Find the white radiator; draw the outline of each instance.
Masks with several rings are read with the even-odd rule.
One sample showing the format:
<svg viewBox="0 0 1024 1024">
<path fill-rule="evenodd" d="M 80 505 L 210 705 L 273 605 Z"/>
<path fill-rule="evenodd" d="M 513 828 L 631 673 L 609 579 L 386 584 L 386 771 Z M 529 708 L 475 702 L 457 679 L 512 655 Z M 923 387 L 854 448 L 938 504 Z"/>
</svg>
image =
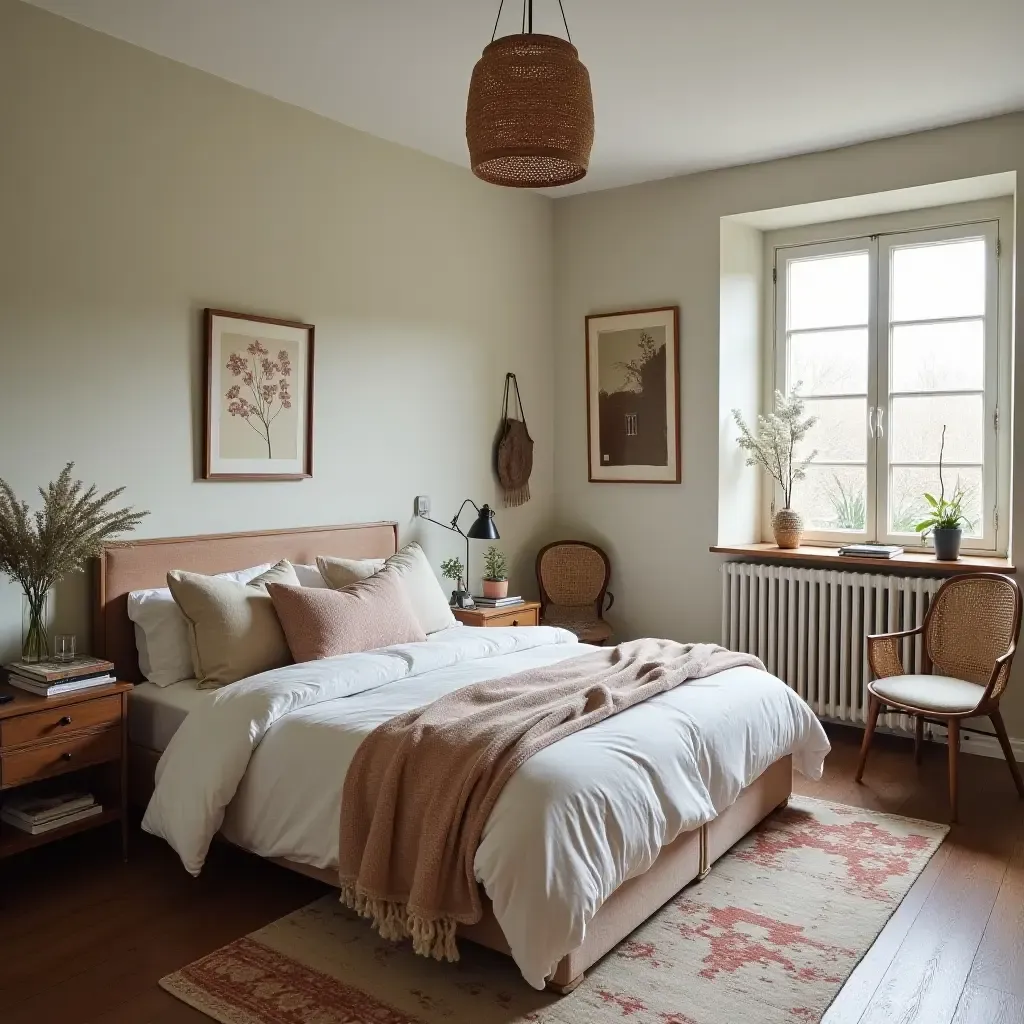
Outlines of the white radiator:
<svg viewBox="0 0 1024 1024">
<path fill-rule="evenodd" d="M 869 634 L 900 631 L 921 625 L 929 602 L 942 581 L 936 579 L 783 567 L 743 563 L 725 563 L 722 571 L 722 642 L 727 648 L 756 654 L 771 672 L 791 686 L 821 718 L 863 724 L 866 713 L 866 685 L 871 677 L 864 638 Z M 921 671 L 922 645 L 920 636 L 903 641 L 903 663 L 907 672 Z M 901 730 L 909 724 L 903 716 L 892 714 L 881 718 L 879 723 Z"/>
</svg>

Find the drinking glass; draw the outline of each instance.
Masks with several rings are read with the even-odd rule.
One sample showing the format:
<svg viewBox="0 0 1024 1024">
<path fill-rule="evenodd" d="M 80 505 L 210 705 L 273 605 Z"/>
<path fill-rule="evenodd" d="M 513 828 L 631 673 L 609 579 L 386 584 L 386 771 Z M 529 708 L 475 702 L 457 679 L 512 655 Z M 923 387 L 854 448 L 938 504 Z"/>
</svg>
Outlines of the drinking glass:
<svg viewBox="0 0 1024 1024">
<path fill-rule="evenodd" d="M 64 663 L 69 663 L 74 661 L 76 654 L 76 636 L 73 634 L 60 634 L 55 637 L 54 650 L 54 657 L 57 662 Z"/>
</svg>

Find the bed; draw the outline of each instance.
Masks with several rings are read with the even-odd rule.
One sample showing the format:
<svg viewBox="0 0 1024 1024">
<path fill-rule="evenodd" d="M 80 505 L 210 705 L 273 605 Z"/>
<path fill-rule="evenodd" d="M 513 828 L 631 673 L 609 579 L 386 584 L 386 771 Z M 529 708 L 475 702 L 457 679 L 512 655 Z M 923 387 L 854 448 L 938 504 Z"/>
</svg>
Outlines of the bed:
<svg viewBox="0 0 1024 1024">
<path fill-rule="evenodd" d="M 582 897 L 562 926 L 552 893 L 538 894 L 554 907 L 547 921 L 507 877 L 510 867 L 495 862 L 512 856 L 514 843 L 527 842 L 536 828 L 521 827 L 531 812 L 529 792 L 543 772 L 558 773 L 551 758 L 537 760 L 537 772 L 509 797 L 509 823 L 481 843 L 481 858 L 497 865 L 477 869 L 485 892 L 483 920 L 459 931 L 459 936 L 514 956 L 527 981 L 565 992 L 573 990 L 589 967 L 689 883 L 704 877 L 717 858 L 790 797 L 794 759 L 805 774 L 818 774 L 829 744 L 810 710 L 775 678 L 751 669 L 746 676 L 678 687 L 677 705 L 638 706 L 610 721 L 629 720 L 656 739 L 658 728 L 686 730 L 691 719 L 717 715 L 721 727 L 702 725 L 696 744 L 702 760 L 715 763 L 714 743 L 743 747 L 744 772 L 721 772 L 708 807 L 683 813 L 672 808 L 654 830 L 653 852 L 628 856 L 607 869 L 612 890 Z M 316 765 L 313 742 L 326 717 L 335 720 L 337 749 L 353 745 L 399 701 L 411 706 L 470 681 L 504 674 L 586 651 L 546 627 L 481 631 L 461 626 L 403 656 L 408 666 L 403 683 L 337 699 L 320 698 L 272 723 L 256 747 L 224 812 L 221 837 L 294 870 L 336 885 L 327 843 L 337 821 L 341 784 L 311 800 L 308 812 L 296 820 L 294 794 L 283 791 L 302 782 L 310 793 Z M 131 621 L 127 619 L 127 595 L 131 590 L 160 586 L 171 567 L 211 574 L 282 558 L 305 564 L 322 555 L 355 558 L 386 557 L 398 549 L 395 523 L 375 524 L 144 541 L 106 548 L 98 564 L 94 648 L 115 662 L 120 678 L 140 684 L 129 700 L 130 793 L 135 804 L 145 805 L 153 792 L 155 768 L 165 748 L 201 742 L 202 728 L 213 729 L 212 707 L 220 691 L 200 691 L 186 682 L 160 689 L 142 681 Z M 727 700 L 762 700 L 784 708 L 785 727 L 769 740 L 724 706 Z M 300 677 L 299 666 L 289 666 L 281 679 L 260 684 L 260 677 L 227 687 L 242 706 L 245 689 L 270 691 Z M 606 722 L 550 747 L 546 755 L 581 737 L 592 745 Z M 364 660 L 376 672 L 388 652 L 345 657 Z M 596 779 L 613 758 L 604 750 L 593 765 Z M 572 750 L 576 763 L 589 756 L 582 746 Z M 662 770 L 647 763 L 634 757 L 641 771 Z M 540 919 L 544 936 L 529 932 Z M 325 662 L 319 672 L 334 671 Z"/>
</svg>

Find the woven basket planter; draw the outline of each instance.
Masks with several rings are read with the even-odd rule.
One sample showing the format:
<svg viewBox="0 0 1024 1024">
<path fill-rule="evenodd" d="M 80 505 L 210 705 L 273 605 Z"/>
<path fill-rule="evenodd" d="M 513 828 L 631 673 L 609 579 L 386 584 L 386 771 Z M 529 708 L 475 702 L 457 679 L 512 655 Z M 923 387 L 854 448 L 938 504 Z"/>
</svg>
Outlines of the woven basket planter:
<svg viewBox="0 0 1024 1024">
<path fill-rule="evenodd" d="M 594 136 L 594 115 L 589 74 L 572 43 L 555 36 L 534 33 L 505 36 L 489 44 L 473 70 L 465 124 L 473 174 L 488 182 L 511 187 L 546 188 L 581 180 L 587 172 Z"/>
<path fill-rule="evenodd" d="M 785 508 L 777 511 L 774 515 L 772 521 L 773 532 L 778 547 L 784 549 L 794 549 L 800 546 L 803 530 L 803 519 L 794 509 Z"/>
</svg>

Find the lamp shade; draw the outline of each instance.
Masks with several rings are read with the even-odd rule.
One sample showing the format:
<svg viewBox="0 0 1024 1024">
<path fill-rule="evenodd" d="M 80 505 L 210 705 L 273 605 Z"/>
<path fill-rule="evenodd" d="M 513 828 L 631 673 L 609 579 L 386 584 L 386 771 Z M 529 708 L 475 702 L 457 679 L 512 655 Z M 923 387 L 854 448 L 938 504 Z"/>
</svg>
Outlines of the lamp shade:
<svg viewBox="0 0 1024 1024">
<path fill-rule="evenodd" d="M 467 107 L 466 130 L 473 174 L 493 184 L 524 188 L 544 188 L 576 182 L 586 175 L 594 138 L 594 113 L 589 74 L 572 43 L 555 36 L 530 33 L 505 36 L 489 44 L 473 70 Z"/>
<path fill-rule="evenodd" d="M 498 540 L 500 536 L 494 521 L 494 511 L 486 504 L 479 509 L 477 518 L 466 533 L 467 538 L 481 540 Z"/>
</svg>

